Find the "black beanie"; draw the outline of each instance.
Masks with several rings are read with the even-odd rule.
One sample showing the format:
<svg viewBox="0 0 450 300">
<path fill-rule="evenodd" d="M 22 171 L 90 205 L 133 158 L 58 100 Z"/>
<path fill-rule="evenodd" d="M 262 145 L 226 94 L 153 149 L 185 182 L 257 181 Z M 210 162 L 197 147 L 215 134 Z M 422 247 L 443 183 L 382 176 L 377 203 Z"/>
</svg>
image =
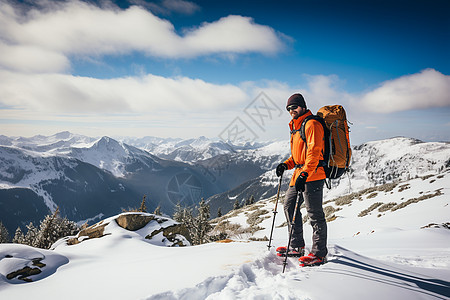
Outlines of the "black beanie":
<svg viewBox="0 0 450 300">
<path fill-rule="evenodd" d="M 304 99 L 302 95 L 298 93 L 294 94 L 289 98 L 287 103 L 286 108 L 290 106 L 291 105 L 298 105 L 298 106 L 306 108 L 306 104 Z"/>
</svg>

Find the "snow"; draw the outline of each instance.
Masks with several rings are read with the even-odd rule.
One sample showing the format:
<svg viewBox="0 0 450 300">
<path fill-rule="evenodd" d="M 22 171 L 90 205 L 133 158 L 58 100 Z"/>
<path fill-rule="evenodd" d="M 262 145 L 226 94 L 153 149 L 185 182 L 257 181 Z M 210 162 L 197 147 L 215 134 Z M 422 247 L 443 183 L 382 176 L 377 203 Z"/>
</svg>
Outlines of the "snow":
<svg viewBox="0 0 450 300">
<path fill-rule="evenodd" d="M 403 137 L 363 144 L 353 151 L 352 177 L 344 175 L 338 186 L 325 192 L 324 207 L 333 206 L 335 219 L 328 223 L 328 264 L 312 268 L 299 268 L 294 258 L 289 258 L 286 273 L 282 273 L 282 261 L 275 256 L 273 248 L 268 252 L 267 242 L 255 242 L 248 239 L 269 236 L 273 216 L 274 198 L 264 199 L 255 204 L 267 212 L 263 221 L 257 225 L 265 229 L 256 232 L 235 235 L 230 243 L 211 243 L 199 246 L 179 247 L 168 247 L 159 234 L 150 242 L 143 237 L 155 227 L 131 232 L 111 223 L 105 228 L 108 235 L 101 238 L 84 240 L 80 244 L 68 246 L 62 241 L 55 244 L 52 251 L 14 244 L 0 244 L 0 299 L 257 299 L 450 299 L 450 293 L 450 172 L 444 171 L 449 160 L 450 145 L 446 143 L 425 143 Z M 50 137 L 38 136 L 29 139 L 1 137 L 1 173 L 5 179 L 14 177 L 7 170 L 10 166 L 25 171 L 25 176 L 15 184 L 5 181 L 0 182 L 0 188 L 27 187 L 44 196 L 48 207 L 55 206 L 50 196 L 38 185 L 43 179 L 64 177 L 61 172 L 51 167 L 50 160 L 53 156 L 75 157 L 111 171 L 116 176 L 124 176 L 123 160 L 131 154 L 138 158 L 140 153 L 133 154 L 127 145 L 108 138 L 94 139 L 63 132 Z M 259 161 L 268 171 L 261 176 L 263 184 L 276 185 L 278 181 L 274 174 L 272 163 L 289 154 L 289 142 L 275 142 L 262 145 L 249 145 L 243 149 L 235 148 L 242 159 Z M 193 140 L 169 140 L 150 138 L 140 140 L 141 147 L 168 154 L 175 149 L 198 151 L 197 159 L 209 158 L 211 153 L 230 153 L 225 144 L 215 144 L 204 138 Z M 386 178 L 380 174 L 392 174 L 393 189 L 371 191 L 357 196 L 348 203 L 339 205 L 333 201 L 336 197 L 380 185 L 377 178 Z M 16 279 L 6 279 L 7 274 L 26 266 L 33 267 L 33 259 L 39 259 L 45 266 L 42 273 L 32 276 L 33 282 L 29 283 Z M 272 245 L 286 245 L 287 229 L 279 226 L 285 222 L 282 204 L 279 202 Z M 250 205 L 227 220 L 247 228 L 247 216 L 251 213 Z M 412 199 L 423 199 L 398 210 L 379 211 L 381 204 L 404 203 Z M 307 222 L 304 227 L 308 250 L 311 246 L 311 227 Z M 357 216 L 375 203 L 382 203 L 363 217 Z M 102 213 L 94 218 L 103 218 Z"/>
<path fill-rule="evenodd" d="M 325 204 L 341 209 L 334 212 L 336 219 L 328 223 L 329 238 L 328 243 L 329 252 L 328 263 L 318 267 L 300 268 L 294 258 L 289 258 L 286 272 L 282 274 L 282 259 L 276 256 L 272 247 L 269 252 L 266 242 L 248 240 L 250 234 L 233 237 L 230 243 L 211 243 L 198 246 L 178 247 L 166 247 L 160 235 L 149 241 L 142 237 L 155 228 L 148 227 L 134 232 L 128 231 L 111 222 L 105 229 L 108 236 L 86 240 L 76 245 L 68 246 L 61 240 L 54 245 L 54 250 L 37 249 L 22 245 L 0 244 L 0 298 L 5 299 L 227 299 L 445 299 L 450 299 L 450 231 L 448 227 L 450 212 L 450 172 L 446 171 L 440 175 L 418 178 L 399 183 L 392 189 L 366 193 L 344 205 L 338 205 L 332 201 Z M 33 278 L 34 282 L 30 283 L 6 279 L 6 274 L 29 264 L 32 258 L 42 258 L 41 262 L 46 264 L 45 271 Z M 397 210 L 380 211 L 376 209 L 359 218 L 358 213 L 377 202 L 386 203 L 394 202 L 399 203 L 428 194 L 426 199 Z M 273 216 L 274 198 L 269 198 L 255 203 L 270 216 L 258 225 L 266 229 L 254 233 L 255 238 L 269 235 Z M 280 202 L 274 232 L 273 247 L 286 244 L 287 227 L 279 227 L 285 220 Z M 249 206 L 242 209 L 228 221 L 246 226 L 247 216 L 255 207 Z M 304 227 L 308 250 L 311 245 L 311 227 L 307 222 Z"/>
</svg>

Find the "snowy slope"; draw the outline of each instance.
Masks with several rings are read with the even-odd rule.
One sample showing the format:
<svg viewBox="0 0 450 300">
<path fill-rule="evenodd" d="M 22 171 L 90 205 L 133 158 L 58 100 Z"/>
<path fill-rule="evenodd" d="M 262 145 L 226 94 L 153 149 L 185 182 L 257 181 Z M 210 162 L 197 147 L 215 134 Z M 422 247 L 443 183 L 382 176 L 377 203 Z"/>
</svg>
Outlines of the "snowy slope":
<svg viewBox="0 0 450 300">
<path fill-rule="evenodd" d="M 169 138 L 165 139 L 152 137 L 146 137 L 137 139 L 129 138 L 124 138 L 123 141 L 128 144 L 145 150 L 161 158 L 192 163 L 199 160 L 204 160 L 219 155 L 232 153 L 235 151 L 234 146 L 220 141 L 211 140 L 203 136 L 195 139 L 188 139 L 184 140 L 180 139 L 173 139 Z"/>
<path fill-rule="evenodd" d="M 73 134 L 69 132 L 62 132 L 51 136 L 37 136 L 29 138 L 17 137 L 19 138 L 10 138 L 6 137 L 0 138 L 0 145 L 8 146 L 4 148 L 14 149 L 18 152 L 22 151 L 26 154 L 36 157 L 61 157 L 80 160 L 110 172 L 117 177 L 122 177 L 126 175 L 126 166 L 136 160 L 138 160 L 146 165 L 151 165 L 155 157 L 148 153 L 139 149 L 117 141 L 108 137 L 94 138 Z M 0 174 L 8 174 L 5 167 L 2 173 L 0 169 Z M 20 163 L 20 157 L 15 159 Z"/>
<path fill-rule="evenodd" d="M 339 299 L 450 299 L 450 233 L 449 227 L 450 203 L 450 173 L 448 169 L 439 174 L 417 178 L 395 184 L 381 186 L 348 196 L 328 200 L 323 206 L 335 208 L 328 210 L 329 250 L 328 263 L 319 267 L 305 268 L 298 267 L 294 258 L 289 259 L 286 272 L 282 273 L 282 261 L 275 256 L 273 248 L 268 251 L 267 241 L 250 241 L 269 235 L 273 216 L 274 198 L 267 199 L 228 214 L 220 220 L 237 224 L 241 227 L 228 243 L 212 243 L 198 246 L 182 247 L 165 247 L 145 241 L 140 234 L 112 225 L 107 227 L 108 236 L 87 240 L 77 245 L 69 246 L 58 243 L 54 251 L 35 249 L 18 245 L 0 244 L 0 298 L 5 299 L 93 299 Z M 41 258 L 50 270 L 32 283 L 19 282 L 6 279 L 5 270 L 11 270 L 13 264 L 20 266 L 34 257 Z M 278 210 L 272 245 L 277 246 L 286 244 L 287 231 L 280 203 Z M 311 227 L 307 222 L 304 226 L 308 249 L 311 245 Z M 250 224 L 261 229 L 251 233 L 245 230 Z M 369 211 L 375 203 L 382 203 Z"/>
<path fill-rule="evenodd" d="M 100 168 L 107 170 L 117 177 L 124 177 L 128 173 L 126 169 L 127 165 L 138 162 L 150 169 L 155 168 L 158 163 L 157 158 L 144 151 L 107 137 L 103 137 L 88 147 L 74 147 L 67 155 L 88 163 Z"/>
<path fill-rule="evenodd" d="M 0 136 L 0 145 L 7 146 L 12 146 L 23 149 L 31 150 L 37 152 L 47 152 L 47 155 L 54 155 L 66 153 L 73 147 L 87 147 L 99 139 L 76 134 L 65 131 L 49 136 L 38 135 L 30 138 L 20 137 L 12 137 Z"/>
<path fill-rule="evenodd" d="M 332 189 L 324 189 L 326 200 L 343 194 L 355 192 L 382 184 L 396 182 L 430 174 L 437 174 L 450 167 L 450 143 L 438 142 L 423 142 L 410 138 L 398 137 L 389 139 L 370 142 L 354 147 L 352 153 L 352 158 L 349 171 L 338 180 L 332 181 Z M 268 167 L 272 161 L 272 167 L 260 176 L 242 184 L 236 188 L 221 194 L 212 196 L 209 200 L 216 211 L 219 206 L 223 210 L 232 208 L 236 198 L 243 204 L 252 194 L 257 199 L 270 197 L 276 193 L 278 181 L 274 170 L 277 164 L 287 157 L 290 151 L 288 143 L 277 142 L 259 149 L 248 151 L 245 159 L 253 159 L 257 161 L 266 161 Z M 292 175 L 292 170 L 285 172 L 283 179 L 283 188 L 286 189 Z M 277 156 L 276 152 L 282 154 Z M 264 149 L 273 149 L 268 151 Z"/>
</svg>

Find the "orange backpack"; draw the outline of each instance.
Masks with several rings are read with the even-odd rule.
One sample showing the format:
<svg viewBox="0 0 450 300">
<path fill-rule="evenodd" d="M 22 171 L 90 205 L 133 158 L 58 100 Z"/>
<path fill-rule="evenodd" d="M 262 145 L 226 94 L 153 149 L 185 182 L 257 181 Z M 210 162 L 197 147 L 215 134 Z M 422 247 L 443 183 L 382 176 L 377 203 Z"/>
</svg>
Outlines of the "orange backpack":
<svg viewBox="0 0 450 300">
<path fill-rule="evenodd" d="M 321 123 L 324 129 L 325 148 L 323 152 L 324 161 L 320 161 L 319 166 L 325 167 L 324 168 L 327 178 L 334 179 L 341 177 L 348 169 L 351 157 L 351 148 L 349 138 L 349 129 L 345 109 L 340 105 L 332 105 L 328 106 L 324 106 L 318 110 L 317 115 L 313 115 L 306 117 L 300 128 L 301 137 L 306 144 L 305 128 L 306 122 L 311 119 L 315 119 Z"/>
</svg>

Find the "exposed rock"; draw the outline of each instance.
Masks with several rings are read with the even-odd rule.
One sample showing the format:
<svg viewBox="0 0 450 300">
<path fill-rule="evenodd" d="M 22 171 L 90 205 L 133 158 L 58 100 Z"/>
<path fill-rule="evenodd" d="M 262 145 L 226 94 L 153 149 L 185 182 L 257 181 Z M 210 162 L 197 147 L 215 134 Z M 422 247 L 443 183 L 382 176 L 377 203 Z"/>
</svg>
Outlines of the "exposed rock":
<svg viewBox="0 0 450 300">
<path fill-rule="evenodd" d="M 160 224 L 166 221 L 167 221 L 167 219 L 161 220 L 162 219 L 154 215 L 129 214 L 123 214 L 118 216 L 115 220 L 119 226 L 123 228 L 131 231 L 135 231 L 140 229 L 146 226 L 150 221 L 155 220 L 159 222 Z"/>
<path fill-rule="evenodd" d="M 110 222 L 115 221 L 118 226 L 130 231 L 137 231 L 147 226 L 151 222 L 158 222 L 150 228 L 156 228 L 150 232 L 142 233 L 145 238 L 149 240 L 154 239 L 158 234 L 163 233 L 159 238 L 162 243 L 167 246 L 185 246 L 192 242 L 187 229 L 180 224 L 175 222 L 172 220 L 161 216 L 145 213 L 133 213 L 124 213 L 106 220 L 100 222 L 84 229 L 79 232 L 77 236 L 67 239 L 67 245 L 74 245 L 86 240 L 94 238 L 100 238 L 106 235 L 104 232 L 106 226 L 110 224 Z"/>
<path fill-rule="evenodd" d="M 67 244 L 70 245 L 74 245 L 79 243 L 83 240 L 85 240 L 93 238 L 99 238 L 104 236 L 104 229 L 109 223 L 102 224 L 103 222 L 104 221 L 100 221 L 100 222 L 84 229 L 80 231 L 76 237 L 68 239 Z M 83 239 L 80 239 L 80 238 L 83 237 L 88 237 Z"/>
<path fill-rule="evenodd" d="M 188 230 L 183 226 L 180 224 L 176 224 L 171 226 L 157 230 L 153 231 L 151 234 L 146 236 L 145 238 L 147 239 L 151 239 L 158 234 L 162 232 L 164 237 L 168 240 L 173 243 L 173 246 L 185 246 L 182 239 L 179 237 L 181 236 L 185 237 L 190 243 L 192 243 Z"/>
<path fill-rule="evenodd" d="M 36 275 L 42 272 L 38 267 L 34 268 L 32 268 L 28 266 L 25 267 L 19 270 L 7 274 L 6 278 L 10 280 L 18 276 L 18 279 L 28 282 L 30 282 L 33 280 L 27 277 L 30 277 L 28 276 Z"/>
</svg>

